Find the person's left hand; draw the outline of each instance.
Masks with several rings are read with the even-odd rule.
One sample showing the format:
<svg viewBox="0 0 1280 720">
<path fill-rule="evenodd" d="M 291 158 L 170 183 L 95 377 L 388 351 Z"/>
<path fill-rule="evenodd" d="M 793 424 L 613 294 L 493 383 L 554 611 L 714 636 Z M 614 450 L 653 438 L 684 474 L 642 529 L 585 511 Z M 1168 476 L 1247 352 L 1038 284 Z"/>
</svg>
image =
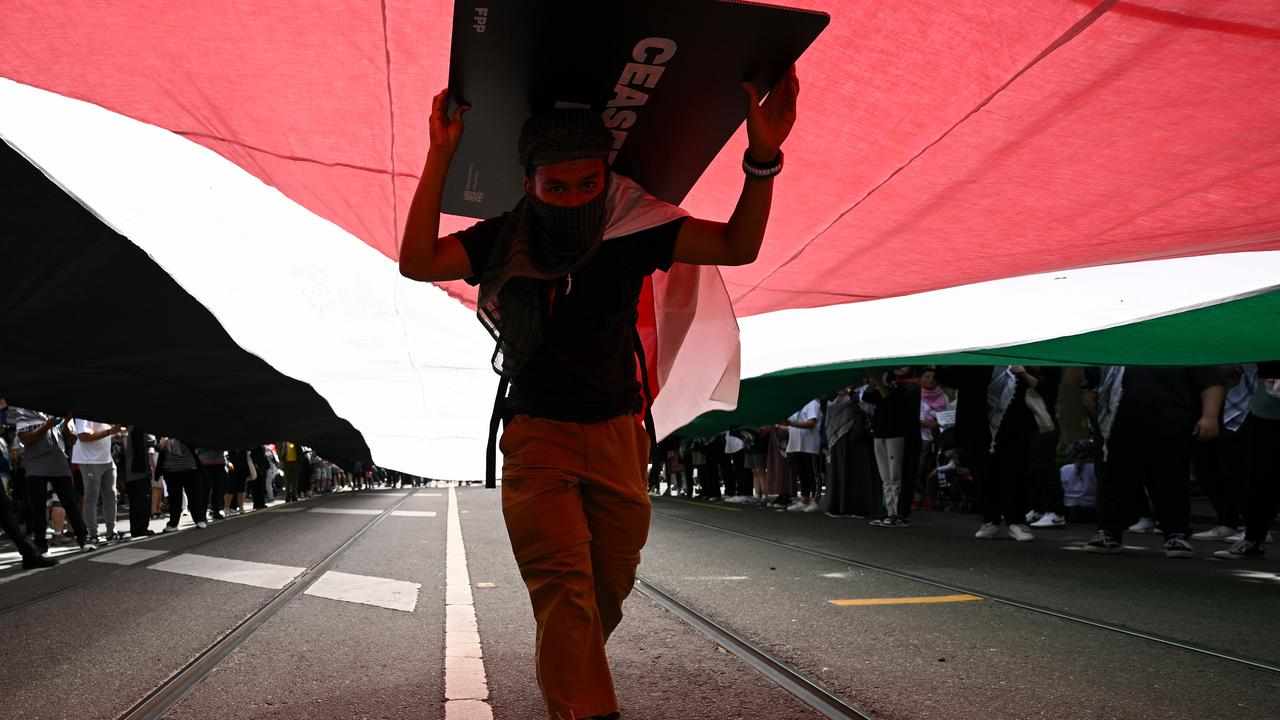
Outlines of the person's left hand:
<svg viewBox="0 0 1280 720">
<path fill-rule="evenodd" d="M 747 125 L 750 157 L 755 163 L 764 164 L 775 159 L 796 121 L 796 103 L 799 91 L 799 80 L 793 65 L 784 75 L 762 103 L 760 91 L 750 81 L 742 84 L 748 100 Z"/>
<path fill-rule="evenodd" d="M 1202 442 L 1207 442 L 1217 438 L 1219 431 L 1219 425 L 1217 419 L 1213 417 L 1202 417 L 1198 421 L 1194 431 L 1196 438 Z"/>
</svg>

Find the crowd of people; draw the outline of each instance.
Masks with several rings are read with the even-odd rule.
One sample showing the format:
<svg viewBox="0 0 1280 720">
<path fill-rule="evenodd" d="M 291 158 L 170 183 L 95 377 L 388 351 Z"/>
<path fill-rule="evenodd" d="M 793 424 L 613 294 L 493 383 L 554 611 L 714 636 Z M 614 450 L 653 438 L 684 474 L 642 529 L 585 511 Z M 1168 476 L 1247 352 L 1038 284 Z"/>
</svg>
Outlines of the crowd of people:
<svg viewBox="0 0 1280 720">
<path fill-rule="evenodd" d="M 103 545 L 155 535 L 150 521 L 167 517 L 160 533 L 176 531 L 185 510 L 197 530 L 233 515 L 266 508 L 280 496 L 287 503 L 342 489 L 358 490 L 380 486 L 423 485 L 424 478 L 358 462 L 346 470 L 297 442 L 283 441 L 230 450 L 195 446 L 176 437 L 157 437 L 139 428 L 57 416 L 9 405 L 0 397 L 0 523 L 21 554 L 24 568 L 48 567 L 57 563 L 49 554 L 50 544 L 74 544 L 86 552 Z"/>
<path fill-rule="evenodd" d="M 1100 553 L 1122 552 L 1124 533 L 1162 533 L 1167 557 L 1192 557 L 1195 541 L 1226 543 L 1212 555 L 1226 560 L 1263 556 L 1280 496 L 1280 373 L 1268 363 L 1221 367 L 1129 367 L 1073 368 L 1014 366 L 873 369 L 827 397 L 812 400 L 775 426 L 733 429 L 710 437 L 669 437 L 657 446 L 650 474 L 651 492 L 847 518 L 867 518 L 874 527 L 907 528 L 917 508 L 981 515 L 975 538 L 1032 541 L 1039 532 L 1076 523 L 1097 523 L 1097 533 L 1084 549 Z M 157 437 L 129 427 L 11 407 L 0 398 L 0 518 L 28 568 L 51 565 L 49 543 L 75 544 L 84 549 L 154 534 L 150 521 L 167 517 L 161 533 L 176 530 L 184 510 L 198 529 L 235 514 L 337 490 L 424 484 L 425 479 L 371 465 L 339 466 L 296 442 L 283 441 L 232 450 L 196 447 L 176 437 Z M 1193 487 L 1208 497 L 1216 519 L 1212 526 L 1193 533 L 1190 510 Z"/>
<path fill-rule="evenodd" d="M 877 528 L 908 528 L 916 508 L 980 514 L 974 537 L 987 541 L 1005 535 L 1023 543 L 1069 523 L 1096 523 L 1096 532 L 1084 550 L 1107 554 L 1122 552 L 1124 533 L 1161 533 L 1168 558 L 1194 557 L 1194 541 L 1222 542 L 1212 556 L 1229 561 L 1263 556 L 1280 497 L 1280 362 L 1208 367 L 1115 366 L 1084 368 L 1009 366 L 873 369 L 826 397 L 813 400 L 774 426 L 733 429 L 711 437 L 669 437 L 658 446 L 650 474 L 650 492 L 849 518 L 866 518 Z M 1192 486 L 1207 494 L 1217 521 L 1196 533 L 1191 526 Z"/>
</svg>

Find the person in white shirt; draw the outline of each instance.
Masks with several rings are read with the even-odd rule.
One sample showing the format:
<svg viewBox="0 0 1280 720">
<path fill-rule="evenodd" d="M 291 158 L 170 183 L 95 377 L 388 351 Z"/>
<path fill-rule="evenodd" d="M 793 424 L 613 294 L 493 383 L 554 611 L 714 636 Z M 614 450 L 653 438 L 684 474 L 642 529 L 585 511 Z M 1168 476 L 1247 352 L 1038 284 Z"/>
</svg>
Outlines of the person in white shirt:
<svg viewBox="0 0 1280 720">
<path fill-rule="evenodd" d="M 788 429 L 789 434 L 786 455 L 794 477 L 798 479 L 800 493 L 795 502 L 786 509 L 792 511 L 815 512 L 819 509 L 816 499 L 816 463 L 821 447 L 821 433 L 818 428 L 818 423 L 822 413 L 820 400 L 814 399 L 780 425 Z"/>
<path fill-rule="evenodd" d="M 99 544 L 98 521 L 98 506 L 101 499 L 103 521 L 107 530 L 103 539 L 106 543 L 118 538 L 115 528 L 117 507 L 116 484 L 116 470 L 111 453 L 111 436 L 123 433 L 125 429 L 119 426 L 77 418 L 72 422 L 77 441 L 72 450 L 71 462 L 79 467 L 85 488 L 83 514 L 89 534 L 89 543 Z"/>
</svg>

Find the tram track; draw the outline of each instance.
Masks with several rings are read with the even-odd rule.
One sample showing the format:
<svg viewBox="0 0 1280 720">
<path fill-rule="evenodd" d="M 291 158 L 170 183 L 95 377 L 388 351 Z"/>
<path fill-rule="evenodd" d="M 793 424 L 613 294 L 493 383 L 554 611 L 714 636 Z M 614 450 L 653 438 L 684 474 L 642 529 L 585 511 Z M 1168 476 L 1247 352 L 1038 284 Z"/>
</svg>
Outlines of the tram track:
<svg viewBox="0 0 1280 720">
<path fill-rule="evenodd" d="M 918 583 L 947 591 L 951 593 L 972 595 L 997 604 L 1017 608 L 1028 612 L 1117 634 L 1196 654 L 1234 663 L 1259 671 L 1280 674 L 1280 666 L 1262 660 L 1229 654 L 1215 649 L 1158 634 L 1134 629 L 975 588 L 914 573 L 826 551 L 692 519 L 655 509 L 654 513 L 671 520 L 787 550 Z"/>
<path fill-rule="evenodd" d="M 331 569 L 340 557 L 363 536 L 411 498 L 414 493 L 409 493 L 371 518 L 344 542 L 319 561 L 311 565 L 265 603 L 242 619 L 122 713 L 117 716 L 117 720 L 159 720 L 197 684 L 290 602 Z"/>
<path fill-rule="evenodd" d="M 873 716 L 841 699 L 807 676 L 678 599 L 651 580 L 637 576 L 636 589 L 656 604 L 674 615 L 713 641 L 799 700 L 831 720 L 873 720 Z"/>
</svg>

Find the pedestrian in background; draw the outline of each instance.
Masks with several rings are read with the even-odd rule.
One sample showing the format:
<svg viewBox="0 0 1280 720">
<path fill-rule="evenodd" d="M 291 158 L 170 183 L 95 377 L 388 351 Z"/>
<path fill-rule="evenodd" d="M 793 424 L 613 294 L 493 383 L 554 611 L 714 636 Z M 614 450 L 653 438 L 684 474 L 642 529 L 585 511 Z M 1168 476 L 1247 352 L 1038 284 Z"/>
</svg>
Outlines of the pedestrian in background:
<svg viewBox="0 0 1280 720">
<path fill-rule="evenodd" d="M 85 488 L 83 512 L 91 543 L 99 543 L 99 503 L 106 532 L 103 538 L 107 543 L 118 539 L 115 529 L 117 511 L 116 468 L 111 455 L 111 438 L 124 432 L 123 427 L 82 419 L 74 419 L 73 426 L 77 441 L 72 449 L 71 462 L 79 467 Z"/>
<path fill-rule="evenodd" d="M 209 493 L 200 470 L 198 459 L 192 447 L 178 439 L 170 437 L 161 440 L 157 471 L 163 476 L 167 491 L 169 516 L 164 532 L 177 531 L 183 508 L 183 494 L 185 493 L 190 514 L 198 529 L 207 527 L 206 515 Z"/>
<path fill-rule="evenodd" d="M 23 460 L 27 474 L 28 530 L 32 535 L 32 542 L 42 556 L 49 551 L 46 536 L 48 519 L 46 507 L 50 487 L 57 497 L 71 523 L 78 544 L 82 551 L 95 550 L 96 546 L 89 541 L 89 532 L 80 509 L 80 498 L 74 491 L 71 467 L 65 450 L 67 439 L 63 432 L 67 424 L 66 420 L 36 411 L 12 408 L 16 413 L 17 436 L 24 446 Z"/>
</svg>

